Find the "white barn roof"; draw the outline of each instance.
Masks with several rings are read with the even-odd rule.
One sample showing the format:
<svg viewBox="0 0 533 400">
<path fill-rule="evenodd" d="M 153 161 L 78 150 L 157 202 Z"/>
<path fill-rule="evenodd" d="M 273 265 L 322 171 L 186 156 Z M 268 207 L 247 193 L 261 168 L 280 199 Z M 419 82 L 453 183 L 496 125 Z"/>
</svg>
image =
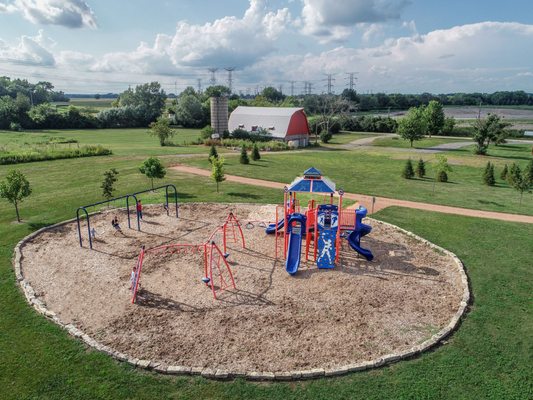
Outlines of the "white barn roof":
<svg viewBox="0 0 533 400">
<path fill-rule="evenodd" d="M 230 115 L 228 126 L 230 132 L 239 128 L 249 131 L 253 131 L 252 127 L 264 128 L 274 137 L 282 139 L 286 137 L 291 118 L 295 113 L 303 110 L 303 108 L 275 107 L 252 107 L 238 106 Z"/>
</svg>

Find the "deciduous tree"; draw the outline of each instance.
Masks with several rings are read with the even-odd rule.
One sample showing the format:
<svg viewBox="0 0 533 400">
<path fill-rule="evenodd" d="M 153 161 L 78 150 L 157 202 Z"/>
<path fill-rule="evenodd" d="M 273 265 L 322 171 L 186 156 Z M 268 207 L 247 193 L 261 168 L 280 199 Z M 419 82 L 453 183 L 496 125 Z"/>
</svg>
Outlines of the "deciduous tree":
<svg viewBox="0 0 533 400">
<path fill-rule="evenodd" d="M 0 197 L 5 199 L 9 202 L 14 205 L 18 222 L 20 222 L 19 205 L 23 200 L 25 198 L 31 195 L 32 191 L 30 184 L 25 175 L 20 170 L 11 170 L 7 175 L 5 180 L 0 183 Z"/>
<path fill-rule="evenodd" d="M 145 160 L 139 169 L 139 171 L 148 177 L 151 181 L 151 186 L 154 190 L 154 182 L 153 184 L 154 179 L 162 179 L 166 174 L 166 170 L 159 159 L 156 157 L 151 157 Z"/>
</svg>

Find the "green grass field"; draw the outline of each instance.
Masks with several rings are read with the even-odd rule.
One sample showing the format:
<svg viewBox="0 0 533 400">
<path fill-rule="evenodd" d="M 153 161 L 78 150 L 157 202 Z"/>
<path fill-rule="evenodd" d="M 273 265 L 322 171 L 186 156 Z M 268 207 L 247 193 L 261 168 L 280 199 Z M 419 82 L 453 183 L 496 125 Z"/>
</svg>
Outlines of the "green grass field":
<svg viewBox="0 0 533 400">
<path fill-rule="evenodd" d="M 449 138 L 433 138 L 426 137 L 421 140 L 413 142 L 413 148 L 418 149 L 422 149 L 436 146 L 448 143 L 465 141 L 472 140 L 465 138 L 457 138 L 453 137 Z M 372 144 L 373 146 L 386 147 L 410 148 L 410 141 L 402 139 L 398 137 L 387 137 L 385 138 L 379 138 L 373 141 Z"/>
<path fill-rule="evenodd" d="M 113 101 L 117 99 L 106 99 L 84 98 L 74 98 L 70 100 L 69 104 L 78 107 L 85 107 L 97 109 L 99 112 L 103 109 L 110 108 Z"/>
<path fill-rule="evenodd" d="M 342 131 L 337 134 L 334 134 L 332 138 L 328 144 L 322 144 L 323 146 L 327 146 L 343 144 L 347 144 L 351 142 L 359 139 L 379 136 L 379 134 L 372 134 L 356 132 Z"/>
<path fill-rule="evenodd" d="M 477 209 L 533 215 L 533 196 L 525 194 L 521 207 L 519 203 L 519 194 L 498 178 L 496 187 L 488 187 L 483 184 L 482 175 L 485 164 L 492 157 L 485 157 L 475 165 L 467 165 L 466 156 L 451 160 L 453 171 L 449 174 L 450 182 L 434 184 L 432 166 L 435 156 L 431 154 L 399 154 L 399 158 L 388 156 L 386 152 L 370 154 L 362 151 L 340 151 L 333 151 L 268 154 L 264 153 L 261 160 L 247 165 L 239 164 L 237 157 L 226 157 L 226 173 L 250 177 L 257 177 L 269 180 L 288 183 L 310 166 L 316 167 L 333 180 L 338 186 L 348 192 L 396 198 Z M 408 156 L 416 160 L 421 157 L 428 162 L 427 171 L 429 178 L 406 180 L 401 177 L 401 171 Z M 527 162 L 525 147 L 517 150 L 501 150 L 519 154 L 523 159 L 508 158 L 504 159 L 495 158 L 498 168 L 504 161 L 509 162 L 518 161 L 523 168 Z M 182 161 L 203 168 L 208 168 L 208 162 L 203 158 L 190 158 Z"/>
<path fill-rule="evenodd" d="M 216 399 L 221 398 L 256 399 L 533 399 L 532 341 L 533 311 L 531 306 L 533 283 L 531 268 L 533 225 L 502 222 L 396 208 L 382 210 L 376 217 L 410 230 L 456 253 L 466 265 L 473 294 L 473 303 L 459 330 L 441 346 L 417 358 L 372 371 L 351 374 L 341 378 L 291 383 L 214 382 L 201 378 L 171 377 L 140 371 L 87 348 L 30 308 L 17 286 L 11 264 L 14 245 L 22 238 L 40 227 L 74 217 L 77 206 L 100 200 L 102 175 L 106 169 L 115 168 L 120 172 L 116 195 L 148 188 L 150 182 L 138 172 L 139 164 L 150 154 L 160 155 L 166 164 L 186 161 L 206 167 L 205 156 L 194 160 L 178 155 L 185 153 L 208 154 L 208 148 L 201 146 L 160 148 L 156 139 L 147 135 L 145 130 L 107 130 L 103 131 L 52 131 L 23 134 L 29 136 L 21 140 L 37 139 L 38 135 L 50 135 L 76 139 L 82 144 L 101 144 L 114 150 L 113 156 L 28 163 L 15 166 L 28 176 L 34 192 L 21 206 L 22 225 L 15 222 L 14 208 L 0 199 L 0 399 Z M 517 160 L 524 164 L 527 159 L 525 148 L 498 148 L 498 157 L 476 158 L 469 153 L 455 152 L 449 157 L 462 163 L 454 166 L 450 184 L 437 185 L 436 195 L 431 194 L 432 181 L 426 180 L 403 181 L 399 176 L 399 171 L 409 153 L 388 153 L 381 147 L 372 152 L 330 150 L 265 154 L 260 162 L 245 166 L 238 164 L 236 157 L 228 156 L 227 172 L 288 182 L 310 165 L 320 168 L 340 186 L 349 191 L 387 193 L 401 197 L 505 211 L 533 213 L 532 196 L 526 197 L 522 209 L 517 208 L 518 194 L 502 185 L 491 189 L 480 184 L 480 169 L 489 158 L 501 163 Z M 215 192 L 215 184 L 207 178 L 186 175 L 170 170 L 163 182 L 176 184 L 181 201 L 245 202 L 280 203 L 282 191 L 222 182 L 220 195 Z M 161 201 L 162 196 L 148 196 L 143 202 Z M 0 166 L 0 180 L 4 177 L 10 166 Z M 185 131 L 184 136 L 196 137 L 197 132 Z M 2 131 L 0 141 L 9 141 Z"/>
<path fill-rule="evenodd" d="M 58 137 L 77 140 L 80 145 L 93 145 L 100 144 L 106 148 L 111 149 L 115 155 L 128 155 L 132 154 L 139 155 L 163 155 L 193 153 L 201 153 L 206 151 L 205 146 L 184 146 L 196 140 L 200 137 L 199 130 L 195 129 L 176 129 L 176 134 L 171 140 L 177 146 L 171 146 L 161 147 L 157 138 L 148 134 L 149 129 L 139 128 L 141 129 L 111 129 L 89 130 L 46 130 L 31 132 L 25 132 L 15 133 L 8 131 L 0 131 L 0 148 L 16 142 L 23 146 L 26 143 L 32 143 L 44 140 L 51 137 Z"/>
</svg>

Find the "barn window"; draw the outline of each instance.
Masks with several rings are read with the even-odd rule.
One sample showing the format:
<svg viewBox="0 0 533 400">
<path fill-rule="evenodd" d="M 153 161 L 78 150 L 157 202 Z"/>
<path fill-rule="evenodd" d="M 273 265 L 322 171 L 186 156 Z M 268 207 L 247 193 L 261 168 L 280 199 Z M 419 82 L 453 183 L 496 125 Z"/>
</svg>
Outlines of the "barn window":
<svg viewBox="0 0 533 400">
<path fill-rule="evenodd" d="M 275 130 L 275 127 L 274 126 L 270 126 L 269 128 L 268 126 L 268 130 Z"/>
<path fill-rule="evenodd" d="M 243 124 L 239 124 L 238 127 L 240 129 L 244 129 L 245 125 Z"/>
</svg>

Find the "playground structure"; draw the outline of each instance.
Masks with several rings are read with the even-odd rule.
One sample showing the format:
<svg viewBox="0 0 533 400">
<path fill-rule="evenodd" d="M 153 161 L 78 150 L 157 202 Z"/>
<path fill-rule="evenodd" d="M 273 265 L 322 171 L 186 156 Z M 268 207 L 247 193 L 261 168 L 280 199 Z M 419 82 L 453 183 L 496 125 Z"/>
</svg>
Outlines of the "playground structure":
<svg viewBox="0 0 533 400">
<path fill-rule="evenodd" d="M 86 209 L 102 205 L 112 203 L 125 199 L 126 205 L 128 228 L 132 229 L 131 225 L 130 208 L 130 201 L 132 198 L 134 207 L 137 204 L 138 200 L 137 196 L 144 193 L 151 192 L 165 188 L 165 203 L 164 205 L 167 215 L 170 215 L 169 204 L 169 188 L 173 189 L 173 196 L 176 218 L 178 218 L 178 205 L 177 190 L 174 184 L 167 184 L 158 187 L 124 195 L 122 196 L 102 201 L 83 206 L 78 207 L 76 214 L 77 228 L 80 247 L 83 247 L 83 240 L 81 230 L 81 224 L 80 211 L 84 212 L 87 223 L 87 227 L 89 247 L 92 251 L 93 247 L 93 241 L 91 233 L 90 214 Z M 141 232 L 141 221 L 139 213 L 136 212 L 137 230 Z"/>
<path fill-rule="evenodd" d="M 328 370 L 376 360 L 381 365 L 386 357 L 410 352 L 428 338 L 427 330 L 420 330 L 421 325 L 445 329 L 463 301 L 463 284 L 454 258 L 386 223 L 372 221 L 371 247 L 373 251 L 386 256 L 377 257 L 372 266 L 357 257 L 345 238 L 339 239 L 344 247 L 335 269 L 325 275 L 308 263 L 304 272 L 304 235 L 301 244 L 302 263 L 296 275 L 303 279 L 288 279 L 286 271 L 274 257 L 274 236 L 266 237 L 261 222 L 272 221 L 277 206 L 261 204 L 180 203 L 180 218 L 168 217 L 161 204 L 144 205 L 149 224 L 130 231 L 125 236 L 109 231 L 109 212 L 91 214 L 91 226 L 101 233 L 101 242 L 95 242 L 94 251 L 78 246 L 76 221 L 49 228 L 30 238 L 20 248 L 20 270 L 40 310 L 44 306 L 79 337 L 90 338 L 89 345 L 96 341 L 111 350 L 135 360 L 148 360 L 165 368 L 175 366 L 191 369 L 199 365 L 214 370 L 279 373 L 320 368 Z M 244 250 L 238 225 L 234 221 L 226 225 L 226 253 L 223 244 L 223 224 L 234 210 L 246 239 Z M 350 210 L 341 217 L 340 225 L 354 227 L 356 212 Z M 135 283 L 138 293 L 135 306 L 131 304 L 130 283 Z M 126 208 L 114 211 L 126 226 Z M 227 260 L 234 278 L 232 282 L 224 262 L 224 254 L 230 252 Z M 132 277 L 132 270 L 141 256 L 140 274 Z M 220 273 L 225 280 L 227 288 L 221 292 Z M 215 285 L 207 287 L 202 278 L 208 278 Z M 220 252 L 208 241 L 211 235 Z M 181 243 L 191 246 L 161 247 Z M 233 228 L 238 243 L 232 244 Z M 297 193 L 301 202 L 309 200 Z M 312 260 L 314 250 L 311 245 L 309 255 Z M 321 345 L 309 346 L 314 339 Z M 207 273 L 204 265 L 207 252 Z"/>
<path fill-rule="evenodd" d="M 166 252 L 172 254 L 197 253 L 203 253 L 204 274 L 202 280 L 211 290 L 215 301 L 217 298 L 217 292 L 221 292 L 228 288 L 236 288 L 231 268 L 227 260 L 229 256 L 227 242 L 235 243 L 239 243 L 239 237 L 243 249 L 246 248 L 245 240 L 240 223 L 232 211 L 230 212 L 223 224 L 218 226 L 204 243 L 198 244 L 190 244 L 180 243 L 158 246 L 148 249 L 142 246 L 133 271 L 131 286 L 132 295 L 131 299 L 131 303 L 135 303 L 137 298 L 142 271 L 143 262 L 147 254 L 152 253 L 159 253 Z M 221 236 L 222 251 L 216 241 L 220 241 Z M 218 284 L 218 288 L 215 284 L 216 280 Z"/>
<path fill-rule="evenodd" d="M 301 259 L 301 247 L 305 236 L 305 243 L 304 255 L 307 262 L 311 258 L 317 265 L 319 269 L 333 269 L 338 262 L 342 244 L 341 238 L 346 238 L 351 248 L 371 262 L 374 257 L 370 250 L 362 248 L 360 244 L 361 238 L 371 232 L 372 228 L 361 222 L 368 212 L 363 206 L 356 210 L 343 210 L 342 205 L 344 191 L 340 190 L 336 191 L 335 183 L 323 176 L 320 171 L 312 167 L 305 171 L 303 177 L 296 178 L 289 186 L 284 188 L 284 204 L 276 207 L 276 222 L 269 225 L 266 229 L 266 234 L 275 234 L 275 257 L 279 258 L 282 253 L 285 260 L 285 269 L 291 276 L 297 273 Z M 313 199 L 309 201 L 306 209 L 302 209 L 297 198 L 297 193 L 320 194 L 324 196 L 322 205 Z M 335 192 L 338 194 L 338 203 L 333 205 Z"/>
</svg>

